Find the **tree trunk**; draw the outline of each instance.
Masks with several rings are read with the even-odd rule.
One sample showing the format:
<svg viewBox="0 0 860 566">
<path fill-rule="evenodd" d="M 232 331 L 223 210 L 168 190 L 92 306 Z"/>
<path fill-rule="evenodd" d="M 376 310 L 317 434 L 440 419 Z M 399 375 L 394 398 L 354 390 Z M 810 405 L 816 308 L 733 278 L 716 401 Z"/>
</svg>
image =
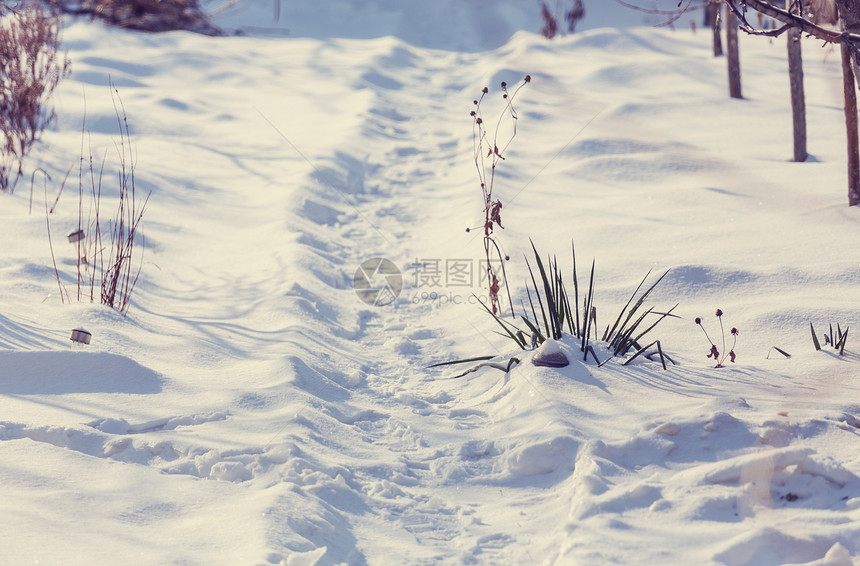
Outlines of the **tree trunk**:
<svg viewBox="0 0 860 566">
<path fill-rule="evenodd" d="M 727 49 L 728 71 L 730 96 L 733 98 L 742 98 L 741 87 L 741 80 L 739 60 L 738 29 L 738 21 L 736 16 L 727 8 L 726 26 L 727 36 Z"/>
<path fill-rule="evenodd" d="M 799 29 L 793 28 L 787 32 L 788 40 L 788 59 L 793 125 L 793 145 L 795 162 L 805 162 L 808 156 L 807 146 L 804 87 L 801 48 L 801 33 Z M 791 11 L 793 0 L 786 0 L 786 9 Z M 797 6 L 793 13 L 799 13 L 799 6 Z"/>
<path fill-rule="evenodd" d="M 844 42 L 841 47 L 842 57 L 843 83 L 845 103 L 844 107 L 847 137 L 848 186 L 849 206 L 854 206 L 860 204 L 860 143 L 858 143 L 858 121 L 855 79 L 852 67 L 850 49 Z"/>
<path fill-rule="evenodd" d="M 848 188 L 849 206 L 854 206 L 860 204 L 860 145 L 858 141 L 858 122 L 856 88 L 856 81 L 859 77 L 855 77 L 852 66 L 853 60 L 850 48 L 843 42 L 842 47 L 843 84 L 845 103 L 845 116 L 847 135 Z M 860 33 L 860 0 L 836 0 L 842 30 L 851 33 Z"/>
<path fill-rule="evenodd" d="M 706 8 L 705 13 L 705 25 L 711 27 L 713 36 L 713 53 L 715 57 L 723 55 L 720 28 L 720 18 L 718 17 L 721 9 L 721 4 L 717 3 L 709 3 Z"/>
<path fill-rule="evenodd" d="M 860 32 L 860 1 L 856 0 L 836 0 L 836 5 L 838 9 L 839 17 L 844 31 L 851 33 L 856 33 Z"/>
</svg>

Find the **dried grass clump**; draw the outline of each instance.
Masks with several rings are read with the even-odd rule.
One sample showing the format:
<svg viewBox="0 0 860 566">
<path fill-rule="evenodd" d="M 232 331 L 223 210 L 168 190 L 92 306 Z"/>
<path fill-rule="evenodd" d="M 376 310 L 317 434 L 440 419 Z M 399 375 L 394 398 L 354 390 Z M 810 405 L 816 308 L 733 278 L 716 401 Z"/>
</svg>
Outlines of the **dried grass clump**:
<svg viewBox="0 0 860 566">
<path fill-rule="evenodd" d="M 14 8 L 0 11 L 0 127 L 2 134 L 0 144 L 0 190 L 12 192 L 16 182 L 23 174 L 23 160 L 55 116 L 53 109 L 47 106 L 47 102 L 60 81 L 70 73 L 70 63 L 67 57 L 58 54 L 60 43 L 60 23 L 57 17 L 51 15 L 35 1 L 20 2 Z"/>
<path fill-rule="evenodd" d="M 136 160 L 130 137 L 130 129 L 125 109 L 116 89 L 112 86 L 112 94 L 120 138 L 115 143 L 118 161 L 115 186 L 106 172 L 105 156 L 98 165 L 91 149 L 85 152 L 86 122 L 82 126 L 81 156 L 78 174 L 78 222 L 75 230 L 68 239 L 76 247 L 76 301 L 98 302 L 126 314 L 130 305 L 131 296 L 140 275 L 143 263 L 143 238 L 141 223 L 151 192 L 142 198 L 136 193 L 135 180 Z M 65 303 L 75 300 L 65 288 L 56 262 L 51 234 L 50 216 L 57 206 L 68 176 L 67 174 L 52 207 L 48 208 L 47 186 L 45 190 L 46 220 L 48 239 L 61 301 Z M 116 189 L 118 199 L 113 218 L 106 221 L 103 214 L 102 197 L 109 187 Z"/>
<path fill-rule="evenodd" d="M 200 8 L 198 0 L 45 0 L 56 9 L 67 14 L 87 16 L 100 19 L 111 25 L 149 32 L 160 32 L 176 30 L 186 30 L 208 35 L 223 35 L 222 31 L 211 23 L 205 12 Z"/>
</svg>

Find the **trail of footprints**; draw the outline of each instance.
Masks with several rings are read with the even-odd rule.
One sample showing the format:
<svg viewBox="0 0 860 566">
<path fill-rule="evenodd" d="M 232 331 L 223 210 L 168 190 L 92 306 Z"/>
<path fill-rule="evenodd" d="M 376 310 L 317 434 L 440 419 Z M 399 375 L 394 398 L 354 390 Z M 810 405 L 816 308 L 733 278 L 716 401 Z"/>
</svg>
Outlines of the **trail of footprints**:
<svg viewBox="0 0 860 566">
<path fill-rule="evenodd" d="M 90 422 L 80 428 L 50 425 L 35 426 L 8 422 L 0 423 L 0 442 L 25 439 L 79 452 L 91 456 L 155 467 L 166 473 L 191 475 L 200 478 L 233 481 L 244 481 L 252 478 L 261 465 L 261 449 L 252 449 L 228 453 L 221 450 L 193 446 L 168 439 L 159 440 L 149 434 L 203 425 L 210 422 L 227 420 L 229 414 L 221 412 L 163 418 L 133 425 L 122 419 L 101 419 Z"/>
</svg>

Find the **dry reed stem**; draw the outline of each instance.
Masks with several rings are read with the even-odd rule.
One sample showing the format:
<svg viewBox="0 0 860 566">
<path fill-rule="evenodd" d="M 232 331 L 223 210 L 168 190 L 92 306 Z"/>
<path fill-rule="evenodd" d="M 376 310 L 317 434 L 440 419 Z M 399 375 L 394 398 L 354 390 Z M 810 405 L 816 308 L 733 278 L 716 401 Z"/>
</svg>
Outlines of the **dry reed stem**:
<svg viewBox="0 0 860 566">
<path fill-rule="evenodd" d="M 484 208 L 483 240 L 486 261 L 485 266 L 488 282 L 489 300 L 494 315 L 502 312 L 498 294 L 501 289 L 499 275 L 493 264 L 493 256 L 497 257 L 501 267 L 502 281 L 506 281 L 504 264 L 509 258 L 502 253 L 494 237 L 494 227 L 504 228 L 501 221 L 502 201 L 494 196 L 496 166 L 502 161 L 508 148 L 516 136 L 518 115 L 513 105 L 514 99 L 521 88 L 532 80 L 528 74 L 513 92 L 509 93 L 505 82 L 501 83 L 505 105 L 496 122 L 492 140 L 490 140 L 482 114 L 482 102 L 489 89 L 484 86 L 481 96 L 473 102 L 474 108 L 471 114 L 473 121 L 473 136 L 474 160 L 482 192 Z M 501 127 L 507 118 L 511 129 L 509 135 L 503 137 L 502 148 L 499 148 Z M 513 305 L 508 289 L 508 300 L 513 314 Z M 489 171 L 486 160 L 489 159 Z"/>
</svg>

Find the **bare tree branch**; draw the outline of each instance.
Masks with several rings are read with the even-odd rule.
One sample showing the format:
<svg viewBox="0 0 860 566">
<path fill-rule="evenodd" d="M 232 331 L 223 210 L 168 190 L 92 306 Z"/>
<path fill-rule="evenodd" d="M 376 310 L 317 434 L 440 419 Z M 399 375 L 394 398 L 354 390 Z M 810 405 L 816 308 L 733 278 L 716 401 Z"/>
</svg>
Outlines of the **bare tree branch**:
<svg viewBox="0 0 860 566">
<path fill-rule="evenodd" d="M 669 18 L 654 27 L 661 27 L 671 25 L 687 12 L 703 8 L 709 4 L 709 0 L 704 0 L 695 5 L 692 5 L 693 0 L 680 0 L 678 6 L 679 7 L 667 10 L 662 10 L 654 8 L 648 8 L 621 0 L 614 0 L 619 4 L 628 8 L 648 14 L 663 16 Z"/>
<path fill-rule="evenodd" d="M 790 28 L 797 28 L 802 32 L 822 40 L 833 43 L 841 43 L 846 42 L 853 47 L 856 42 L 860 42 L 860 36 L 853 34 L 847 34 L 815 24 L 799 15 L 792 14 L 784 9 L 779 8 L 763 0 L 725 0 L 726 5 L 738 18 L 741 24 L 741 29 L 747 33 L 754 35 L 776 36 L 782 34 Z M 746 16 L 747 8 L 751 8 L 786 25 L 776 30 L 758 30 L 747 21 Z"/>
<path fill-rule="evenodd" d="M 619 4 L 628 8 L 645 13 L 650 14 L 667 15 L 672 16 L 685 13 L 691 9 L 691 6 L 692 0 L 684 0 L 679 3 L 678 7 L 668 10 L 662 10 L 655 8 L 648 8 L 627 2 L 623 0 L 614 0 Z M 697 9 L 708 3 L 706 0 L 701 5 L 694 6 L 692 9 Z"/>
</svg>

